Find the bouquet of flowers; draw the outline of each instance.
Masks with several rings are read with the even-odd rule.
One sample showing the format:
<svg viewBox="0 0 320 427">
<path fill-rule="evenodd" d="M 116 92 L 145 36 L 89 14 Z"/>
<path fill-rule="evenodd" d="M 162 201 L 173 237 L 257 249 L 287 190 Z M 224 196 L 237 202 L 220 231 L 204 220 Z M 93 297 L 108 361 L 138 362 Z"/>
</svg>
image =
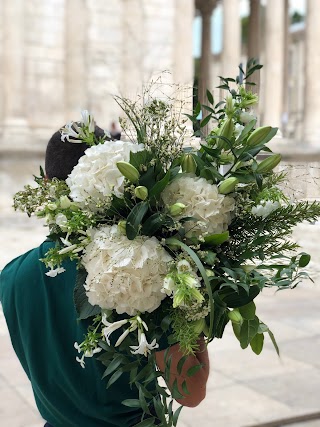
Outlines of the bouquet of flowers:
<svg viewBox="0 0 320 427">
<path fill-rule="evenodd" d="M 216 104 L 211 92 L 207 91 L 208 105 L 197 105 L 193 114 L 182 119 L 176 116 L 174 102 L 151 98 L 144 104 L 116 97 L 126 116 L 121 127 L 133 128 L 135 134 L 131 141 L 114 141 L 107 135 L 96 139 L 94 118 L 84 110 L 80 122 L 71 122 L 61 129 L 61 139 L 73 143 L 86 143 L 89 147 L 65 181 L 46 179 L 42 170 L 40 177 L 35 177 L 36 187 L 27 186 L 15 196 L 14 207 L 46 219 L 50 229 L 50 238 L 57 242 L 42 260 L 48 268 L 47 275 L 53 277 L 64 272 L 64 259 L 76 260 L 78 264 L 78 277 L 74 293 L 79 319 L 91 318 L 91 325 L 83 342 L 75 344 L 78 362 L 85 368 L 85 358 L 95 356 L 106 366 L 107 388 L 125 372 L 130 372 L 130 385 L 139 389 L 139 398 L 123 401 L 124 405 L 142 408 L 143 415 L 139 426 L 153 426 L 156 419 L 149 414 L 148 405 L 151 401 L 163 426 L 176 425 L 179 411 L 174 412 L 168 400 L 182 395 L 175 382 L 170 392 L 156 381 L 160 375 L 167 379 L 170 369 L 170 356 L 164 373 L 156 367 L 154 354 L 163 338 L 169 344 L 178 343 L 186 356 L 196 351 L 199 336 L 204 336 L 207 343 L 222 337 L 227 324 L 231 322 L 235 336 L 243 349 L 250 346 L 257 355 L 262 351 L 265 333 L 269 335 L 277 351 L 277 343 L 267 325 L 257 316 L 254 300 L 265 286 L 280 289 L 294 288 L 307 273 L 301 270 L 309 263 L 310 255 L 296 252 L 298 245 L 291 240 L 292 228 L 304 219 L 312 223 L 320 214 L 320 203 L 290 202 L 282 190 L 285 174 L 274 172 L 281 159 L 280 154 L 273 154 L 267 145 L 278 131 L 270 126 L 256 127 L 257 119 L 250 110 L 258 101 L 257 95 L 248 90 L 238 78 L 223 78 L 221 88 L 227 91 L 226 99 Z M 196 135 L 201 136 L 201 129 L 208 125 L 212 128 L 207 137 L 202 137 L 198 149 L 185 146 L 190 142 L 186 119 L 197 125 L 201 107 L 207 114 L 200 123 L 200 129 Z M 260 65 L 251 61 L 243 80 L 248 85 L 248 78 Z M 198 366 L 187 374 L 192 375 L 202 366 Z M 181 358 L 178 369 L 182 368 L 185 358 Z M 265 152 L 265 159 L 257 158 Z"/>
</svg>

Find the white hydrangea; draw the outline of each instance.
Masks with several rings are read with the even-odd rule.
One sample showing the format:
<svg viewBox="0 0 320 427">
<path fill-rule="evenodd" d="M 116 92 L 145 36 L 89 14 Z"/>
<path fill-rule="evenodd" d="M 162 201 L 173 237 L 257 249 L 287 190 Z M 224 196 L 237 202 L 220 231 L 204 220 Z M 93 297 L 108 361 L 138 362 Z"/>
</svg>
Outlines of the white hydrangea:
<svg viewBox="0 0 320 427">
<path fill-rule="evenodd" d="M 120 141 L 108 141 L 103 144 L 93 146 L 87 149 L 67 179 L 66 182 L 70 189 L 70 197 L 83 209 L 88 209 L 96 213 L 102 207 L 107 206 L 112 195 L 119 197 L 123 197 L 124 185 L 124 177 L 117 168 L 116 163 L 119 161 L 129 161 L 131 152 L 135 153 L 144 149 L 144 145 Z"/>
<path fill-rule="evenodd" d="M 185 225 L 188 237 L 195 236 L 221 233 L 227 230 L 229 224 L 230 224 L 235 204 L 232 197 L 219 194 L 217 186 L 211 184 L 205 179 L 200 177 L 196 177 L 189 174 L 184 174 L 176 179 L 166 187 L 162 194 L 163 201 L 168 206 L 177 203 L 183 203 L 186 207 L 183 213 L 182 217 L 195 217 L 199 221 L 187 221 Z"/>
<path fill-rule="evenodd" d="M 82 262 L 88 273 L 85 286 L 87 296 L 90 304 L 99 306 L 104 309 L 115 309 L 119 314 L 126 313 L 133 316 L 138 312 L 151 312 L 158 308 L 165 296 L 161 291 L 164 278 L 168 272 L 167 263 L 173 260 L 155 237 L 138 236 L 134 240 L 130 240 L 118 231 L 117 225 L 96 228 L 92 235 L 92 242 L 86 247 Z"/>
<path fill-rule="evenodd" d="M 262 219 L 265 219 L 271 213 L 277 209 L 281 206 L 279 202 L 270 200 L 265 200 L 256 206 L 252 207 L 251 211 L 253 215 L 260 217 L 262 217 Z"/>
</svg>

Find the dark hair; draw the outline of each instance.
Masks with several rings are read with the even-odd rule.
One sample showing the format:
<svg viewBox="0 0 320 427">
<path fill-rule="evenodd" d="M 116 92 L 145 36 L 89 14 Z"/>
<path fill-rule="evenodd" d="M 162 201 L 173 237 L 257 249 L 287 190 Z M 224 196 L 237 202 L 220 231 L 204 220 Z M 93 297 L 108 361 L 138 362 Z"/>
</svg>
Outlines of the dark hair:
<svg viewBox="0 0 320 427">
<path fill-rule="evenodd" d="M 84 143 L 72 143 L 65 140 L 65 142 L 61 141 L 61 135 L 60 131 L 56 131 L 51 137 L 47 145 L 45 159 L 45 168 L 48 179 L 57 178 L 63 180 L 65 180 L 79 160 L 84 154 L 85 150 L 90 147 Z M 98 138 L 104 136 L 104 130 L 97 126 L 95 128 L 95 136 Z"/>
</svg>

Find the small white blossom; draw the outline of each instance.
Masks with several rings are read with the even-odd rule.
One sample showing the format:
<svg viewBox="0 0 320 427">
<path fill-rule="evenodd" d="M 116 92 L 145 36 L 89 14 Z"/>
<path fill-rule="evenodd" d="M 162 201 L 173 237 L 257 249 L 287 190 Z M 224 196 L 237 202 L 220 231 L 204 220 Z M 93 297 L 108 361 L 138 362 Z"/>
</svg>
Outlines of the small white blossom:
<svg viewBox="0 0 320 427">
<path fill-rule="evenodd" d="M 171 296 L 174 291 L 176 288 L 175 282 L 171 276 L 166 276 L 164 279 L 163 284 L 163 288 L 162 286 L 161 292 L 165 293 L 167 296 Z"/>
<path fill-rule="evenodd" d="M 56 269 L 51 268 L 48 272 L 44 273 L 48 276 L 51 277 L 56 277 L 57 275 L 62 273 L 66 271 L 65 268 L 61 267 L 57 267 Z"/>
<path fill-rule="evenodd" d="M 82 143 L 82 141 L 79 137 L 79 135 L 74 129 L 74 123 L 72 122 L 68 122 L 61 130 L 61 139 L 64 143 L 66 139 L 68 142 L 77 143 Z M 72 137 L 71 141 L 70 138 L 70 137 Z"/>
<path fill-rule="evenodd" d="M 256 216 L 261 217 L 264 219 L 274 211 L 280 207 L 280 203 L 277 201 L 267 200 L 262 202 L 256 206 L 252 207 L 251 213 Z"/>
<path fill-rule="evenodd" d="M 182 260 L 177 263 L 177 269 L 178 273 L 191 272 L 192 270 L 190 263 L 186 260 Z"/>
<path fill-rule="evenodd" d="M 159 345 L 156 341 L 156 339 L 155 339 L 149 344 L 144 333 L 143 332 L 139 334 L 139 345 L 137 346 L 130 346 L 132 355 L 133 354 L 140 354 L 145 356 L 153 350 L 159 347 Z"/>
<path fill-rule="evenodd" d="M 66 231 L 67 227 L 67 218 L 64 214 L 60 213 L 56 215 L 55 219 L 55 223 L 60 227 L 62 231 Z"/>
<path fill-rule="evenodd" d="M 83 354 L 81 358 L 77 357 L 76 356 L 76 361 L 80 363 L 80 364 L 83 369 L 85 368 L 85 364 L 84 357 L 85 357 Z"/>
<path fill-rule="evenodd" d="M 240 115 L 240 121 L 245 124 L 247 124 L 253 120 L 257 119 L 256 118 L 256 116 L 246 111 L 243 111 Z"/>
</svg>

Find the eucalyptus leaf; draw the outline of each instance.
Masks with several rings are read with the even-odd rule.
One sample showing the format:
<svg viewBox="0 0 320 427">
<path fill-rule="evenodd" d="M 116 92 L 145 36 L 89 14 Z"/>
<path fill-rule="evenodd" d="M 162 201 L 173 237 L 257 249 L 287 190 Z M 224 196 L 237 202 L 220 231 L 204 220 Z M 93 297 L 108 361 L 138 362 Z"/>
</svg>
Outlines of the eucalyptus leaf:
<svg viewBox="0 0 320 427">
<path fill-rule="evenodd" d="M 121 370 L 117 370 L 119 371 L 114 372 L 110 379 L 109 380 L 106 386 L 107 389 L 114 383 L 118 380 L 123 373 Z"/>
</svg>

